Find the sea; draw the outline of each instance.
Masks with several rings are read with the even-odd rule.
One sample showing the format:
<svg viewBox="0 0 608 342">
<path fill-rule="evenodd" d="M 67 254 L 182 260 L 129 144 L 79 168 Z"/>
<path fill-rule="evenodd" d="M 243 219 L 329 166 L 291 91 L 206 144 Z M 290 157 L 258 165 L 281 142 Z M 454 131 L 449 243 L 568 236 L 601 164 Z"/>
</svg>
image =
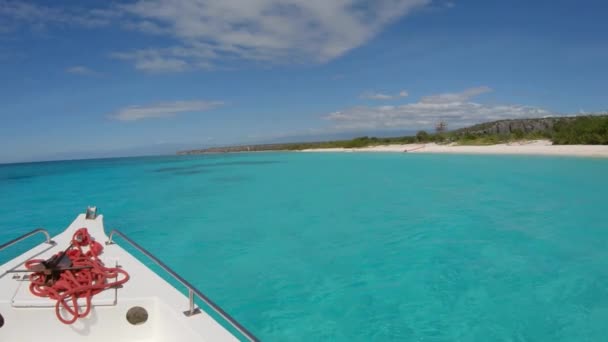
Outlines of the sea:
<svg viewBox="0 0 608 342">
<path fill-rule="evenodd" d="M 145 157 L 0 165 L 0 243 L 40 226 L 57 235 L 91 204 L 97 206 L 108 229 L 117 228 L 163 260 L 264 341 L 606 341 L 608 337 L 608 159 L 562 157 L 379 153 L 256 153 Z M 41 236 L 0 253 L 0 264 L 39 243 Z"/>
</svg>

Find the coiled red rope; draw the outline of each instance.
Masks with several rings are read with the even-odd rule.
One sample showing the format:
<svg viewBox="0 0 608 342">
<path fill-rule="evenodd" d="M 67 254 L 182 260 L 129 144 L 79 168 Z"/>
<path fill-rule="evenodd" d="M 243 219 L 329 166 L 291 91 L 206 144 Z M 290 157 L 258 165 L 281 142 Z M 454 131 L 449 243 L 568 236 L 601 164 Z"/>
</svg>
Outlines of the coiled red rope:
<svg viewBox="0 0 608 342">
<path fill-rule="evenodd" d="M 68 269 L 40 270 L 42 264 L 45 269 L 48 265 L 48 261 L 38 259 L 28 260 L 24 266 L 34 272 L 30 277 L 31 282 L 30 287 L 31 294 L 41 297 L 47 297 L 56 301 L 55 310 L 57 318 L 65 324 L 71 324 L 80 318 L 86 317 L 91 311 L 92 297 L 106 289 L 118 287 L 129 280 L 129 276 L 127 272 L 119 268 L 106 267 L 98 257 L 103 252 L 103 246 L 92 239 L 86 228 L 80 228 L 73 236 L 71 246 L 64 252 L 71 261 L 71 265 Z M 78 298 L 86 298 L 86 303 L 83 310 L 78 303 Z M 62 316 L 61 309 L 65 310 L 68 314 L 68 319 Z M 53 256 L 57 259 L 62 259 L 62 253 Z M 119 280 L 119 275 L 123 276 Z"/>
</svg>

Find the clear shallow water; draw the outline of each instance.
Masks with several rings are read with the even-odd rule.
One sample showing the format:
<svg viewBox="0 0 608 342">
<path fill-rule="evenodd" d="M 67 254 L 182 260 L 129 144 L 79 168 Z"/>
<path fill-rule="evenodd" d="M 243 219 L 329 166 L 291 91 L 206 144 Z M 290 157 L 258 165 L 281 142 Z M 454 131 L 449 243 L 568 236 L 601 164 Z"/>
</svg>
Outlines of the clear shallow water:
<svg viewBox="0 0 608 342">
<path fill-rule="evenodd" d="M 0 165 L 0 242 L 36 227 L 45 226 L 55 234 L 61 231 L 89 204 L 96 204 L 105 215 L 106 228 L 120 228 L 190 280 L 263 340 L 282 341 L 336 340 L 489 341 L 605 341 L 608 334 L 608 160 L 566 158 L 454 155 L 261 153 L 257 154 L 141 158 L 7 165 Z M 0 255 L 0 263 L 19 252 L 15 249 Z"/>
</svg>

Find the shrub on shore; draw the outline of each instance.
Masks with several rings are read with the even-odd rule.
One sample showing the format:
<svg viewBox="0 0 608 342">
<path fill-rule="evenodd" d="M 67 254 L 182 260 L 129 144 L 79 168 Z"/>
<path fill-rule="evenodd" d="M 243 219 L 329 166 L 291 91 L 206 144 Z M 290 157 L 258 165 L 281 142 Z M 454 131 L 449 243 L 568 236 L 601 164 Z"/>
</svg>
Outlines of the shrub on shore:
<svg viewBox="0 0 608 342">
<path fill-rule="evenodd" d="M 583 116 L 571 121 L 565 121 L 559 122 L 555 125 L 552 140 L 554 144 L 564 145 L 569 144 L 608 145 L 608 116 Z"/>
</svg>

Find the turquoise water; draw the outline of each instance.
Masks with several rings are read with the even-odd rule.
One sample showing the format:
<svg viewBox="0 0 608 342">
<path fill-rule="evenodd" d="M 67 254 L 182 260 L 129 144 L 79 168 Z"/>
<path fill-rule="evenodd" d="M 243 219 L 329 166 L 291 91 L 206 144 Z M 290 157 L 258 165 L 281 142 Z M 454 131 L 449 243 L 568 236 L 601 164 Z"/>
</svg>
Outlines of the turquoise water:
<svg viewBox="0 0 608 342">
<path fill-rule="evenodd" d="M 105 216 L 106 228 L 119 228 L 156 254 L 202 290 L 263 340 L 278 341 L 334 340 L 339 341 L 605 341 L 608 334 L 608 160 L 572 158 L 449 155 L 260 153 L 256 154 L 140 158 L 8 165 L 0 166 L 0 242 L 40 225 L 58 234 L 89 204 L 96 204 Z M 19 251 L 0 254 L 1 262 Z"/>
</svg>

